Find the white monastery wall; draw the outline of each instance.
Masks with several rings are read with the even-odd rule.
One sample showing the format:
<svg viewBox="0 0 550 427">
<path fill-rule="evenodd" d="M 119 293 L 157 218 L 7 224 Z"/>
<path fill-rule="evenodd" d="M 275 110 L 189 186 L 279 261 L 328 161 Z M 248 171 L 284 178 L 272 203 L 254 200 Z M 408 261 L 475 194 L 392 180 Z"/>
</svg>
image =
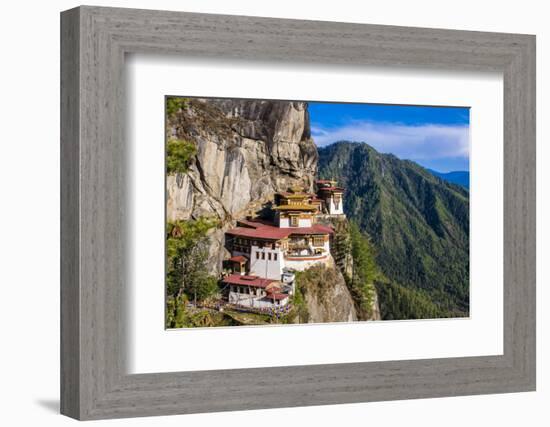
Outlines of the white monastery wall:
<svg viewBox="0 0 550 427">
<path fill-rule="evenodd" d="M 256 246 L 251 246 L 250 263 L 250 273 L 262 277 L 276 280 L 280 280 L 283 268 L 285 267 L 285 261 L 280 248 L 273 249 L 265 247 L 263 249 Z M 271 261 L 269 258 L 271 254 Z M 275 261 L 275 254 L 277 259 Z"/>
</svg>

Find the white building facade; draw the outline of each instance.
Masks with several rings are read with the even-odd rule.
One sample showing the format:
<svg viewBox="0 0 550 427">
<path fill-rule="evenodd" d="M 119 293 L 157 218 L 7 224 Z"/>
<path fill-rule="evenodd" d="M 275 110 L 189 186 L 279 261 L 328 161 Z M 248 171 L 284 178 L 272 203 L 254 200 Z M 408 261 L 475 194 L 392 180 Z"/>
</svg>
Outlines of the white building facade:
<svg viewBox="0 0 550 427">
<path fill-rule="evenodd" d="M 312 227 L 313 223 L 312 218 L 310 217 L 305 218 L 297 216 L 293 218 L 287 218 L 289 217 L 281 218 L 279 213 L 277 213 L 276 217 L 279 228 L 308 227 Z M 291 221 L 293 222 L 291 225 Z"/>
<path fill-rule="evenodd" d="M 284 254 L 280 247 L 273 248 L 266 246 L 260 248 L 260 247 L 252 245 L 250 253 L 249 268 L 250 274 L 257 275 L 257 276 L 275 280 L 280 280 L 283 273 L 283 269 L 285 266 Z"/>
<path fill-rule="evenodd" d="M 317 190 L 317 194 L 318 198 L 322 200 L 324 205 L 324 209 L 328 215 L 344 215 L 343 204 L 343 195 L 344 189 L 336 186 L 337 181 L 331 180 L 316 180 Z"/>
<path fill-rule="evenodd" d="M 316 223 L 323 210 L 330 215 L 343 215 L 342 189 L 335 186 L 335 181 L 319 181 L 317 195 L 302 192 L 294 188 L 288 192 L 276 194 L 274 212 L 274 222 L 261 219 L 250 219 L 238 221 L 237 227 L 226 232 L 226 246 L 233 256 L 228 260 L 232 265 L 233 274 L 224 279 L 229 287 L 228 298 L 229 303 L 245 307 L 259 308 L 274 307 L 283 307 L 288 304 L 290 295 L 294 293 L 295 287 L 293 271 L 303 271 L 317 264 L 333 265 L 332 257 L 330 253 L 330 235 L 334 232 L 331 227 Z M 264 281 L 277 282 L 277 286 L 270 291 Z"/>
<path fill-rule="evenodd" d="M 265 309 L 285 307 L 289 302 L 291 294 L 282 290 L 285 285 L 277 281 L 267 279 L 251 275 L 243 276 L 237 274 L 233 274 L 222 279 L 229 288 L 228 297 L 228 302 L 233 305 L 261 310 Z"/>
<path fill-rule="evenodd" d="M 326 199 L 327 208 L 329 216 L 330 215 L 342 215 L 344 214 L 343 207 L 343 202 L 340 194 L 332 194 L 331 196 Z"/>
</svg>

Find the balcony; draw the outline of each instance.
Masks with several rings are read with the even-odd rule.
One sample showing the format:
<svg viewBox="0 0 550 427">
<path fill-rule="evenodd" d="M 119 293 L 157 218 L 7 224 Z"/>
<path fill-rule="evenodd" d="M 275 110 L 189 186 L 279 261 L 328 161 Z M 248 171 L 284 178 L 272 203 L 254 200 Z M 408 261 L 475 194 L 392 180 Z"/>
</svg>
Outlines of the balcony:
<svg viewBox="0 0 550 427">
<path fill-rule="evenodd" d="M 323 248 L 316 248 L 309 245 L 296 245 L 289 244 L 289 247 L 285 254 L 285 259 L 292 259 L 296 260 L 301 259 L 320 259 L 325 258 L 327 254 Z"/>
</svg>

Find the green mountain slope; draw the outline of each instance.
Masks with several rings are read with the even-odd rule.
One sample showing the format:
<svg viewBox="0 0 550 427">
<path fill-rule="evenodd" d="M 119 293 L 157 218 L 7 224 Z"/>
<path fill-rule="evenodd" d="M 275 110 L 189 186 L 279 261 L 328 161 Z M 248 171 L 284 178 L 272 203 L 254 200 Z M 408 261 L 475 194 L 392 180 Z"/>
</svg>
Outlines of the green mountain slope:
<svg viewBox="0 0 550 427">
<path fill-rule="evenodd" d="M 381 154 L 365 143 L 339 142 L 319 149 L 319 177 L 325 179 L 336 178 L 345 189 L 344 208 L 347 216 L 358 224 L 361 230 L 369 235 L 375 247 L 377 264 L 387 280 L 378 284 L 382 314 L 384 318 L 409 318 L 467 316 L 469 311 L 469 193 L 465 188 L 440 180 L 414 162 L 401 160 L 390 154 Z M 415 309 L 415 305 L 422 305 L 422 310 Z"/>
</svg>

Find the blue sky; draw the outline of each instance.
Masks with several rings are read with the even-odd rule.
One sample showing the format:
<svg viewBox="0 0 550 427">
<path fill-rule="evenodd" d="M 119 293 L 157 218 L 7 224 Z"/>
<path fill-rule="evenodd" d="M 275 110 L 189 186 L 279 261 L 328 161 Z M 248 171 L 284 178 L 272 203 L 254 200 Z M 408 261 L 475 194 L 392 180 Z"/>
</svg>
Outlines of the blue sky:
<svg viewBox="0 0 550 427">
<path fill-rule="evenodd" d="M 382 153 L 391 153 L 402 159 L 410 159 L 425 167 L 442 172 L 461 170 L 469 170 L 469 107 L 438 107 L 371 104 L 352 104 L 309 102 L 309 109 L 312 135 L 317 145 L 323 146 L 339 140 L 366 142 Z"/>
</svg>

